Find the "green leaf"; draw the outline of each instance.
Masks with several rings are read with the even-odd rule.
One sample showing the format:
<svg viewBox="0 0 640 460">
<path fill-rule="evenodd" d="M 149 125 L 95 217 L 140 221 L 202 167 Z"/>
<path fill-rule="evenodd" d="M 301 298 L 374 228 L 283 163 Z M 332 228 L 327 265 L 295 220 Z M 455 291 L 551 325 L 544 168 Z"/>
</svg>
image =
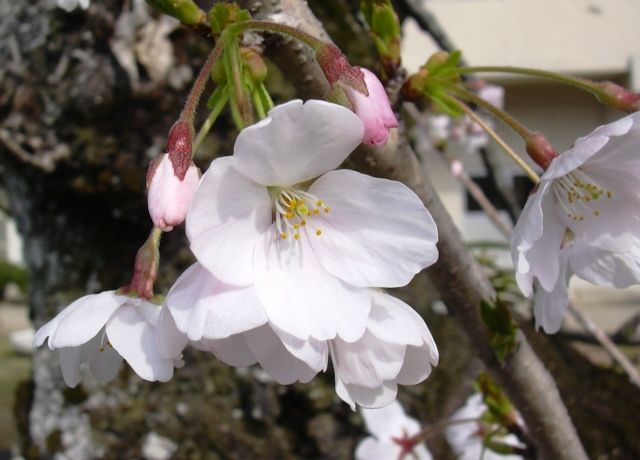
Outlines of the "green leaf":
<svg viewBox="0 0 640 460">
<path fill-rule="evenodd" d="M 517 327 L 506 304 L 498 299 L 494 302 L 484 299 L 481 301 L 480 310 L 481 317 L 489 331 L 490 343 L 499 360 L 503 361 L 509 353 L 516 349 L 517 342 L 516 337 Z"/>
</svg>

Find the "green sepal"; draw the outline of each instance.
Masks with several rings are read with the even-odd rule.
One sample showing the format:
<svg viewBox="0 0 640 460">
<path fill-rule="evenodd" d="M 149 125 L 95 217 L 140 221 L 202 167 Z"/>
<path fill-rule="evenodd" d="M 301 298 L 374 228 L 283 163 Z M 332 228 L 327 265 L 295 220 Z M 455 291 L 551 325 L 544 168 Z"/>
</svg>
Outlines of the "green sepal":
<svg viewBox="0 0 640 460">
<path fill-rule="evenodd" d="M 197 25 L 206 21 L 206 13 L 198 7 L 198 6 L 193 0 L 146 0 L 149 5 L 165 14 L 176 18 L 186 25 Z"/>
<path fill-rule="evenodd" d="M 228 25 L 239 22 L 251 20 L 251 15 L 248 10 L 242 9 L 235 3 L 216 3 L 211 9 L 208 14 L 209 23 L 213 36 L 220 36 L 224 30 Z"/>
</svg>

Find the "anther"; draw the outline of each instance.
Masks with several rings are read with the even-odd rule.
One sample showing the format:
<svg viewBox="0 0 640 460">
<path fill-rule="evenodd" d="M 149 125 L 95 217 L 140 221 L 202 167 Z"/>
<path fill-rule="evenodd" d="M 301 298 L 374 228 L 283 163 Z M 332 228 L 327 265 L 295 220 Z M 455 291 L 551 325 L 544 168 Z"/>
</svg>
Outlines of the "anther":
<svg viewBox="0 0 640 460">
<path fill-rule="evenodd" d="M 322 230 L 321 229 L 317 229 L 315 232 L 316 235 L 319 236 L 322 234 Z"/>
</svg>

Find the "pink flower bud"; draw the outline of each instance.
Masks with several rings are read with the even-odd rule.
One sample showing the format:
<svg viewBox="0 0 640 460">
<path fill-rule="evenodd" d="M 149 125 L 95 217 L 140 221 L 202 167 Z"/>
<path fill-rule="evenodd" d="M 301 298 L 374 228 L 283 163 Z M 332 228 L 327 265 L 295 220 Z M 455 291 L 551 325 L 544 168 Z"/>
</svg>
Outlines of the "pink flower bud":
<svg viewBox="0 0 640 460">
<path fill-rule="evenodd" d="M 178 225 L 184 221 L 199 182 L 200 172 L 191 160 L 185 171 L 182 167 L 183 174 L 180 178 L 178 174 L 179 172 L 170 154 L 164 154 L 151 163 L 147 177 L 148 191 L 148 206 L 149 212 L 155 226 L 165 231 L 170 231 L 174 226 Z"/>
<path fill-rule="evenodd" d="M 600 90 L 597 96 L 601 102 L 611 107 L 630 113 L 640 110 L 640 94 L 631 91 L 615 83 L 608 81 L 597 84 Z"/>
<path fill-rule="evenodd" d="M 558 156 L 558 152 L 554 149 L 546 137 L 542 133 L 536 132 L 532 132 L 526 140 L 526 150 L 532 160 L 544 170 L 546 171 L 554 158 Z"/>
<path fill-rule="evenodd" d="M 374 74 L 365 68 L 359 68 L 364 75 L 364 79 L 369 95 L 367 96 L 356 90 L 351 88 L 345 88 L 353 107 L 354 112 L 359 116 L 363 123 L 365 128 L 363 142 L 368 144 L 377 145 L 381 145 L 385 144 L 388 138 L 389 129 L 394 128 L 398 126 L 398 122 L 391 108 L 388 96 L 382 84 Z"/>
</svg>

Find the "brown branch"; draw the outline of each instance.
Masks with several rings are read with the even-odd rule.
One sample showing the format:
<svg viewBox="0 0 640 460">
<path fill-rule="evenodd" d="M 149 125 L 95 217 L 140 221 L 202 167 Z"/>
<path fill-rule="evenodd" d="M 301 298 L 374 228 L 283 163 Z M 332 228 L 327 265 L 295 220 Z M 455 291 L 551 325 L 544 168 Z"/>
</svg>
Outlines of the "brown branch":
<svg viewBox="0 0 640 460">
<path fill-rule="evenodd" d="M 432 186 L 426 179 L 414 153 L 406 142 L 394 130 L 386 146 L 379 148 L 362 146 L 351 156 L 362 168 L 375 175 L 403 182 L 414 190 L 431 213 L 439 229 L 440 239 L 438 246 L 440 253 L 438 263 L 426 270 L 429 276 L 439 290 L 442 298 L 452 313 L 456 316 L 474 344 L 480 357 L 520 411 L 540 452 L 544 457 L 559 460 L 579 460 L 587 457 L 553 379 L 529 344 L 521 330 L 517 332 L 517 349 L 502 363 L 498 361 L 490 345 L 487 333 L 479 312 L 481 300 L 495 298 L 495 292 L 478 264 L 468 251 L 456 227 Z M 319 85 L 310 85 L 309 75 L 313 75 L 314 64 L 310 66 L 308 60 L 293 72 L 292 62 L 280 66 L 304 96 L 319 97 L 324 93 L 312 90 Z M 260 14 L 270 15 L 269 7 L 277 7 L 280 21 L 288 16 L 313 17 L 305 2 L 301 0 L 275 0 L 271 2 L 255 2 L 263 5 Z M 316 28 L 310 28 L 308 23 L 304 30 L 320 37 L 325 33 L 316 20 Z M 271 51 L 278 54 L 280 49 Z"/>
</svg>

